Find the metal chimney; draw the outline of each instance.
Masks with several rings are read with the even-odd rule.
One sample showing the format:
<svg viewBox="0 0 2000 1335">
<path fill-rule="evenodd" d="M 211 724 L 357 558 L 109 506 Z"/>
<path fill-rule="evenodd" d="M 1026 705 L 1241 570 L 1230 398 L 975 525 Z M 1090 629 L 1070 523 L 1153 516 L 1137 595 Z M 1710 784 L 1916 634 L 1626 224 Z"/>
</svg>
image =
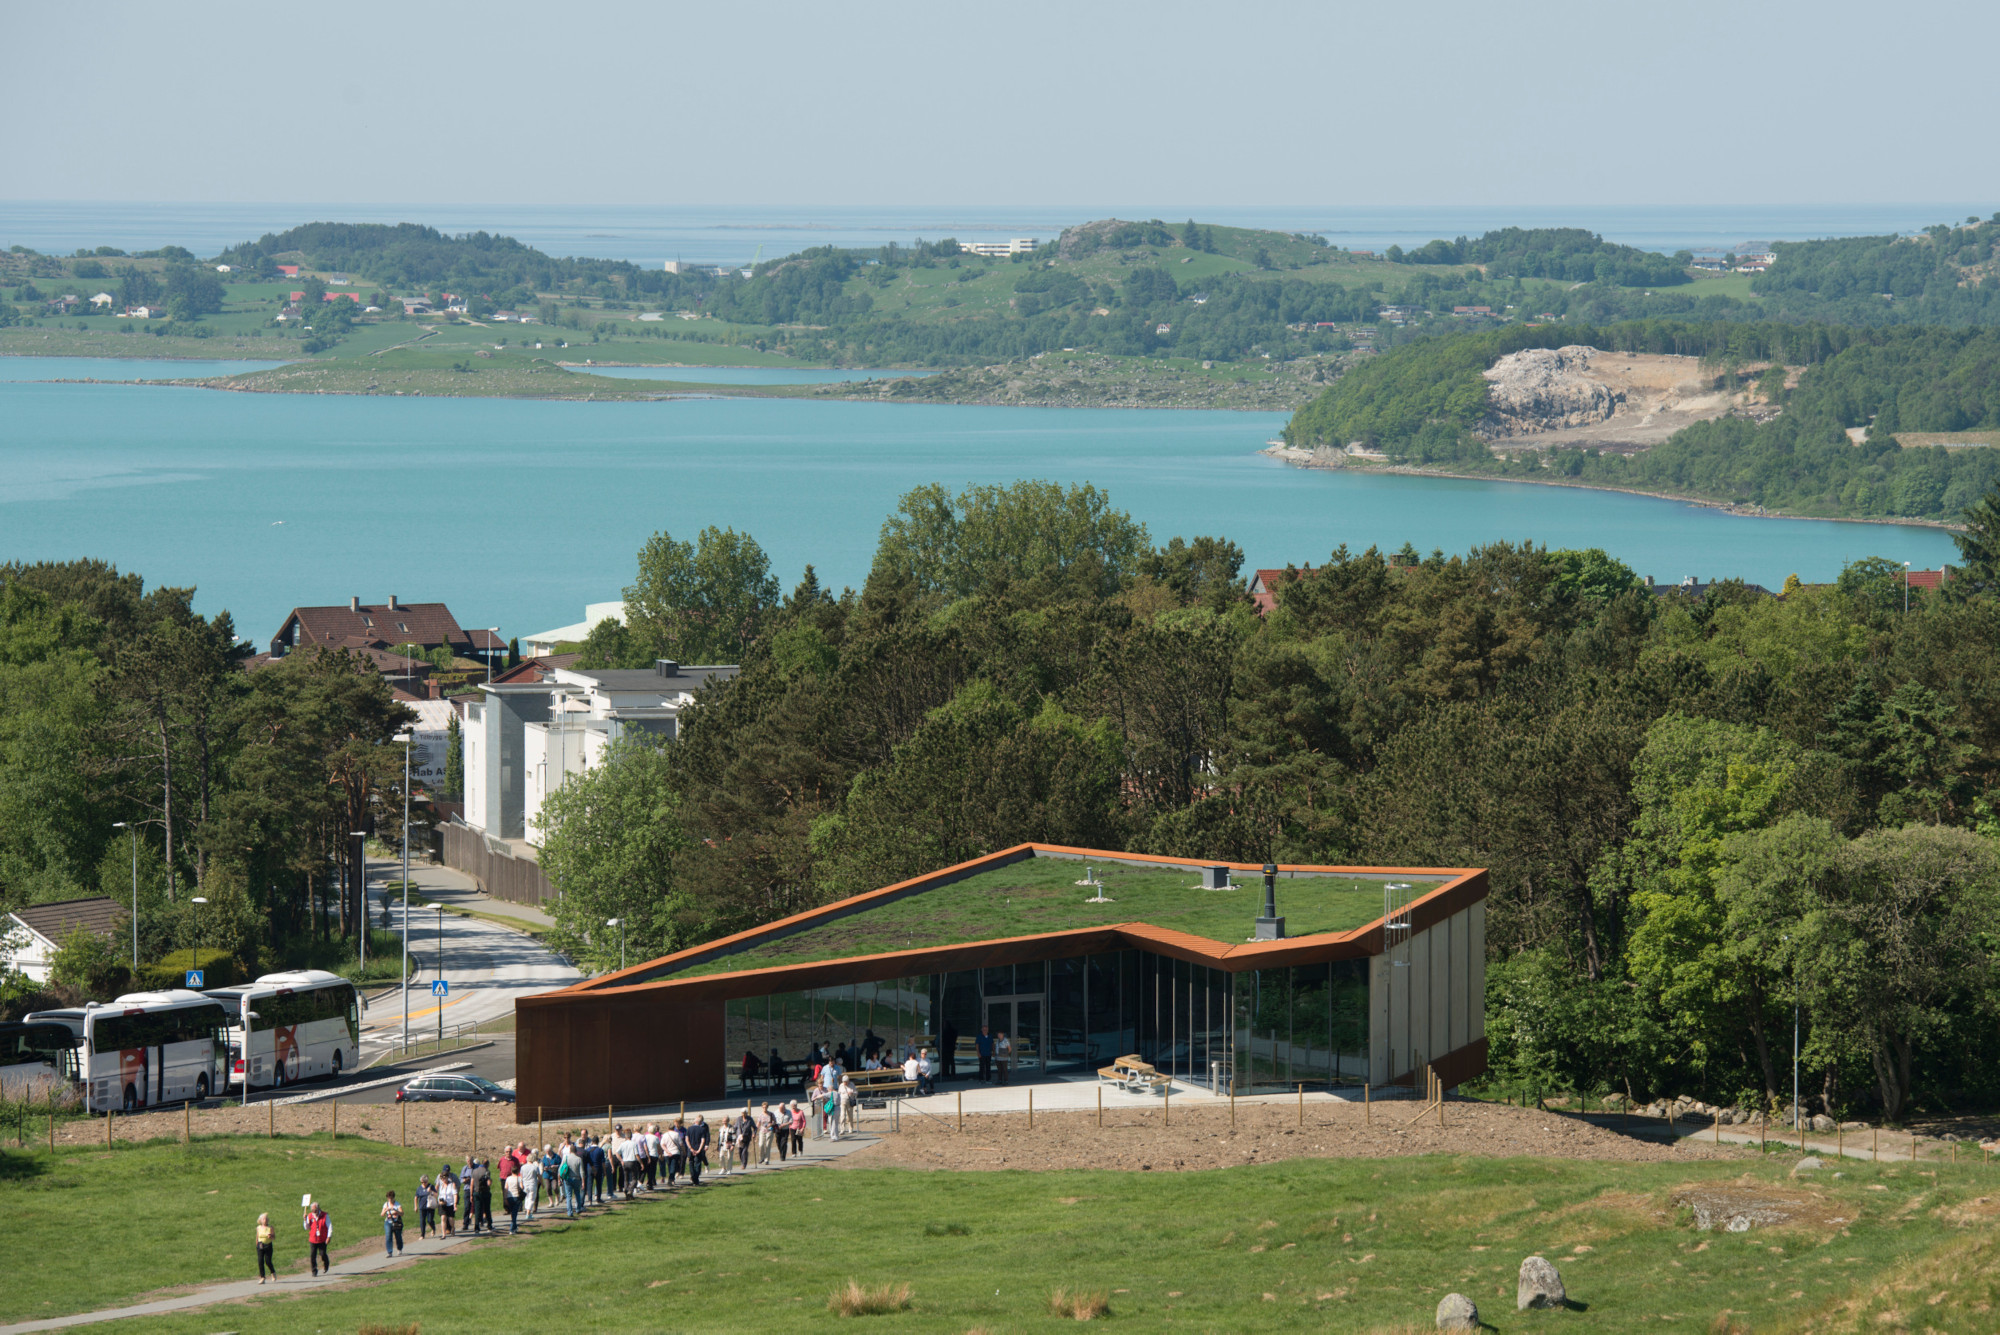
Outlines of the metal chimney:
<svg viewBox="0 0 2000 1335">
<path fill-rule="evenodd" d="M 1275 903 L 1275 885 L 1278 869 L 1274 863 L 1265 863 L 1262 870 L 1265 882 L 1263 914 L 1255 920 L 1255 935 L 1253 939 L 1259 941 L 1280 940 L 1285 938 L 1285 920 L 1277 915 Z"/>
</svg>

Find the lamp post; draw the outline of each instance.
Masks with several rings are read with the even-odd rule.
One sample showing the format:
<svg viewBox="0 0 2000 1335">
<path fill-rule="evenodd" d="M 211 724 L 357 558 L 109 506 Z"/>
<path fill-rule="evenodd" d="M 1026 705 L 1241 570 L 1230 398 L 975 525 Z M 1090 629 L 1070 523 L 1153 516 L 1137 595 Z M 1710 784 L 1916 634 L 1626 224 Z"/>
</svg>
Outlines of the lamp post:
<svg viewBox="0 0 2000 1335">
<path fill-rule="evenodd" d="M 193 913 L 193 944 L 192 948 L 193 962 L 193 970 L 200 971 L 199 952 L 199 906 L 209 901 L 204 897 L 196 896 L 190 898 L 190 903 L 194 906 Z"/>
<path fill-rule="evenodd" d="M 409 965 L 409 843 L 411 760 L 414 743 L 414 730 L 397 735 L 405 747 L 404 813 L 402 835 L 402 965 L 400 977 L 402 1004 L 402 1049 L 407 1053 L 409 1041 L 409 1006 L 408 987 Z"/>
<path fill-rule="evenodd" d="M 441 903 L 432 905 L 437 914 L 437 949 L 435 969 L 437 979 L 444 978 L 442 949 L 444 944 L 442 932 L 445 909 Z M 444 1007 L 444 998 L 439 998 L 436 1009 L 437 1019 L 439 1052 L 442 1052 L 443 1030 L 442 1012 Z"/>
<path fill-rule="evenodd" d="M 625 949 L 623 923 L 623 917 L 616 917 L 606 920 L 606 926 L 617 927 L 619 932 L 620 960 L 620 970 L 625 969 Z"/>
<path fill-rule="evenodd" d="M 131 837 L 132 893 L 131 925 L 132 929 L 132 968 L 135 986 L 139 962 L 138 944 L 137 903 L 138 883 L 136 849 L 136 829 L 131 827 L 127 822 L 115 822 L 112 828 L 126 828 Z"/>
<path fill-rule="evenodd" d="M 365 873 L 365 831 L 351 831 L 350 835 L 355 842 L 352 874 L 355 880 L 355 899 L 358 909 L 359 964 L 365 969 L 366 959 L 366 944 L 369 928 Z"/>
</svg>

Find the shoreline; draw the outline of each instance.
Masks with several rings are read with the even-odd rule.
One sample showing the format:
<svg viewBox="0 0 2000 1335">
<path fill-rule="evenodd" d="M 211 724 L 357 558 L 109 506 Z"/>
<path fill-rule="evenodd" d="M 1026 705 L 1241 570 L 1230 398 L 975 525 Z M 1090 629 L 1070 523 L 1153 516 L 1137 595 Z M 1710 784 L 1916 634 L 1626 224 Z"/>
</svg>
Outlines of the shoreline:
<svg viewBox="0 0 2000 1335">
<path fill-rule="evenodd" d="M 1735 503 L 1603 483 L 1458 472 L 1409 465 L 1341 464 L 1331 468 L 1311 462 L 1312 452 L 1273 443 L 1257 452 L 1293 467 L 1323 471 L 1343 471 L 1350 467 L 1361 473 L 1512 483 L 1612 492 L 1676 502 L 1746 518 L 1934 528 L 1948 532 L 1964 532 L 1964 525 L 1914 517 L 1885 518 L 1788 514 L 1754 506 L 1742 506 Z"/>
</svg>

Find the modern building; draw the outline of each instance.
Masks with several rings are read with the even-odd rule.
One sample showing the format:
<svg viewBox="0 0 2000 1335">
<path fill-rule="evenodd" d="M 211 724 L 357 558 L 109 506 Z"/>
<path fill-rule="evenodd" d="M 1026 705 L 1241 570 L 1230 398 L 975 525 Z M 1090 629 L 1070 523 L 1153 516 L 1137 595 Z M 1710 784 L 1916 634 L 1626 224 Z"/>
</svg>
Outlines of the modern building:
<svg viewBox="0 0 2000 1335">
<path fill-rule="evenodd" d="M 608 745 L 635 730 L 672 741 L 678 733 L 678 717 L 709 681 L 733 677 L 740 670 L 734 665 L 685 665 L 659 659 L 653 668 L 629 670 L 557 669 L 541 680 L 482 685 L 480 697 L 466 701 L 463 714 L 464 824 L 494 838 L 540 842 L 539 812 L 544 799 L 570 774 L 580 773 L 601 762 Z"/>
<path fill-rule="evenodd" d="M 1017 254 L 1032 253 L 1036 248 L 1036 242 L 1030 238 L 1016 238 L 1003 242 L 960 242 L 960 252 L 993 258 L 1005 258 Z"/>
<path fill-rule="evenodd" d="M 539 1110 L 634 1106 L 745 1095 L 746 1068 L 807 1062 L 813 1048 L 935 1046 L 965 1074 L 980 1026 L 1009 1034 L 1020 1080 L 1088 1073 L 1134 1052 L 1182 1085 L 1241 1092 L 1412 1084 L 1429 1065 L 1449 1088 L 1486 1069 L 1484 1006 L 1486 871 L 1226 864 L 1028 843 L 517 1003 L 519 1118 L 534 1121 Z"/>
<path fill-rule="evenodd" d="M 129 929 L 128 907 L 111 898 L 93 897 L 27 906 L 0 916 L 0 973 L 11 969 L 22 973 L 35 983 L 48 983 L 54 956 L 68 936 L 80 927 L 118 946 L 122 934 Z"/>
<path fill-rule="evenodd" d="M 625 617 L 625 603 L 621 600 L 586 605 L 584 620 L 579 622 L 533 634 L 522 636 L 520 640 L 522 655 L 530 657 L 547 656 L 556 653 L 558 645 L 566 643 L 577 644 L 586 639 L 591 630 L 604 621 L 615 619 L 622 621 Z"/>
</svg>

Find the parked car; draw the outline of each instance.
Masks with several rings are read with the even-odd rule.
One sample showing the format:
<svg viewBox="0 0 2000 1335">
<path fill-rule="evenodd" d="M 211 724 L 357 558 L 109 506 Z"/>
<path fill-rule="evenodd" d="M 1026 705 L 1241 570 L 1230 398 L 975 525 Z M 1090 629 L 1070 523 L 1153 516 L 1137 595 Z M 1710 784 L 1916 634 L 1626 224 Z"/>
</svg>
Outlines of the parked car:
<svg viewBox="0 0 2000 1335">
<path fill-rule="evenodd" d="M 472 1101 L 510 1103 L 515 1102 L 515 1093 L 481 1077 L 470 1075 L 426 1075 L 412 1080 L 397 1090 L 396 1099 L 401 1102 L 446 1101 Z"/>
</svg>

